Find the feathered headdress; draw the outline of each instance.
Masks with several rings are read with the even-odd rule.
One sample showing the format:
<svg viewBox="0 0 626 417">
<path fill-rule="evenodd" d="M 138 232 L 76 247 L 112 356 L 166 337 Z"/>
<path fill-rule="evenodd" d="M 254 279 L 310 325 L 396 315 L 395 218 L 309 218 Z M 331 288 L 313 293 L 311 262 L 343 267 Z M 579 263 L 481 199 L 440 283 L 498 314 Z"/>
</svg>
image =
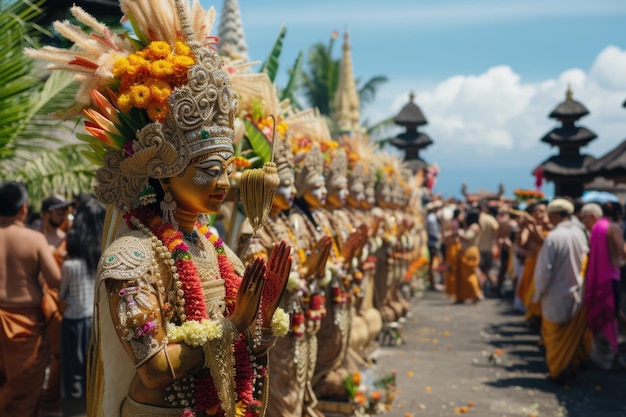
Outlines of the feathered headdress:
<svg viewBox="0 0 626 417">
<path fill-rule="evenodd" d="M 212 46 L 217 40 L 209 35 L 215 16 L 214 9 L 204 10 L 196 0 L 190 8 L 186 0 L 121 0 L 120 5 L 135 34 L 118 35 L 76 5 L 70 9 L 76 19 L 90 29 L 91 34 L 67 21 L 54 23 L 55 29 L 74 44 L 74 48 L 64 49 L 48 46 L 40 50 L 26 49 L 25 53 L 31 57 L 51 62 L 48 68 L 73 72 L 79 84 L 76 109 L 82 109 L 86 117 L 85 127 L 89 135 L 80 135 L 93 149 L 85 155 L 93 162 L 101 165 L 96 174 L 95 194 L 103 203 L 115 205 L 124 212 L 138 203 L 139 196 L 150 178 L 166 178 L 178 175 L 192 162 L 212 153 L 233 151 L 233 131 L 238 99 L 231 88 L 229 76 L 222 68 L 221 59 Z"/>
</svg>

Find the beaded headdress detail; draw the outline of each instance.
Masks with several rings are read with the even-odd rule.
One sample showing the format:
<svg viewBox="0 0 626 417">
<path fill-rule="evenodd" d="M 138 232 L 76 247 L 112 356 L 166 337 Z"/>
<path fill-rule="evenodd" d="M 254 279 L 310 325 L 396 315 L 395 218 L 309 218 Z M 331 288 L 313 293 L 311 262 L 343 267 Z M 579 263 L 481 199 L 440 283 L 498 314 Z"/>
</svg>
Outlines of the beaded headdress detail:
<svg viewBox="0 0 626 417">
<path fill-rule="evenodd" d="M 211 46 L 217 40 L 209 35 L 215 16 L 214 9 L 204 10 L 196 0 L 191 9 L 186 0 L 159 1 L 149 0 L 120 0 L 120 7 L 134 28 L 134 38 L 127 34 L 119 36 L 76 5 L 70 9 L 75 18 L 94 32 L 90 34 L 67 21 L 55 23 L 55 29 L 75 45 L 70 50 L 46 46 L 40 50 L 26 49 L 26 55 L 51 62 L 50 69 L 58 69 L 76 73 L 75 79 L 81 83 L 77 96 L 77 109 L 82 110 L 89 120 L 84 123 L 88 134 L 78 136 L 90 143 L 92 151 L 85 154 L 91 161 L 102 165 L 96 173 L 95 194 L 102 202 L 115 204 L 121 211 L 134 207 L 149 178 L 168 178 L 182 173 L 189 164 L 207 155 L 219 152 L 233 153 L 233 131 L 238 99 L 231 88 L 229 76 L 222 68 L 222 60 Z"/>
</svg>

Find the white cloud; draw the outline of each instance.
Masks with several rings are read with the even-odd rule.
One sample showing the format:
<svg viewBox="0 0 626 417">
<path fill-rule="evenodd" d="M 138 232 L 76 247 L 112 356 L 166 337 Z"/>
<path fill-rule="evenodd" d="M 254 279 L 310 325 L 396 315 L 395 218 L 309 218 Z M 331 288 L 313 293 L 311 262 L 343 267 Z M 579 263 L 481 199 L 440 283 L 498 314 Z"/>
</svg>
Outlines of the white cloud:
<svg viewBox="0 0 626 417">
<path fill-rule="evenodd" d="M 496 66 L 479 75 L 457 75 L 426 88 L 418 89 L 415 100 L 430 123 L 420 129 L 433 139 L 434 145 L 427 149 L 427 157 L 467 159 L 469 154 L 475 162 L 481 160 L 490 163 L 502 163 L 509 158 L 523 164 L 516 159 L 523 156 L 535 158 L 526 162 L 529 167 L 556 152 L 540 142 L 541 137 L 558 125 L 557 121 L 548 118 L 549 113 L 565 99 L 565 92 L 570 85 L 575 99 L 585 105 L 591 114 L 580 120 L 578 124 L 585 126 L 595 132 L 599 138 L 582 151 L 598 157 L 619 144 L 626 136 L 626 111 L 621 107 L 626 97 L 626 51 L 610 45 L 599 53 L 588 72 L 575 68 L 564 71 L 556 78 L 526 84 L 512 67 L 506 66 Z M 404 89 L 392 85 L 390 89 L 396 91 L 390 114 L 396 114 L 408 100 L 405 82 Z M 373 115 L 380 114 L 389 116 L 390 108 L 381 108 L 368 113 L 370 120 L 381 120 Z"/>
</svg>

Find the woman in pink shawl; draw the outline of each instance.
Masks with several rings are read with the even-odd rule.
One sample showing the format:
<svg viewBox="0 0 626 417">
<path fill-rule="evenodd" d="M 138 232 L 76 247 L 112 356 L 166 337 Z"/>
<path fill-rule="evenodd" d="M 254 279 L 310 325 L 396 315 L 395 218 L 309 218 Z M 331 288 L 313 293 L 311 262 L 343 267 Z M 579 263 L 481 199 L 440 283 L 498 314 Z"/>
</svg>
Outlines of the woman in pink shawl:
<svg viewBox="0 0 626 417">
<path fill-rule="evenodd" d="M 586 277 L 586 285 L 584 300 L 588 313 L 588 325 L 594 336 L 594 342 L 590 357 L 594 363 L 603 369 L 609 369 L 618 364 L 618 327 L 617 314 L 619 310 L 619 288 L 620 272 L 619 268 L 624 250 L 624 244 L 621 227 L 618 222 L 620 214 L 619 205 L 610 203 L 604 203 L 602 209 L 604 216 L 593 225 L 590 236 L 590 251 Z"/>
</svg>

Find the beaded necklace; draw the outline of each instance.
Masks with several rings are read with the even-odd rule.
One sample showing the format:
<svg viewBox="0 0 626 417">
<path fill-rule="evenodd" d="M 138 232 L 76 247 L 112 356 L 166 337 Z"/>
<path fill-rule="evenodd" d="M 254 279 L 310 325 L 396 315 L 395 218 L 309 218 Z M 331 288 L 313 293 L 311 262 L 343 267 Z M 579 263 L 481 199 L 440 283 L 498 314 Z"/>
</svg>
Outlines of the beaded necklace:
<svg viewBox="0 0 626 417">
<path fill-rule="evenodd" d="M 209 318 L 200 278 L 188 247 L 183 238 L 183 233 L 177 230 L 170 223 L 163 223 L 162 218 L 144 206 L 130 211 L 124 216 L 129 226 L 139 230 L 148 235 L 156 237 L 162 244 L 163 249 L 156 249 L 158 253 L 169 252 L 170 258 L 169 263 L 177 293 L 177 305 L 180 316 L 181 322 L 192 321 L 200 322 Z M 262 377 L 253 366 L 245 337 L 239 337 L 234 344 L 235 376 L 236 393 L 239 401 L 236 406 L 238 414 L 254 417 L 259 415 L 260 405 L 253 395 L 255 378 Z M 226 317 L 231 314 L 234 308 L 238 290 L 242 279 L 235 273 L 229 260 L 222 240 L 211 232 L 207 225 L 197 222 L 196 227 L 197 233 L 206 237 L 216 250 L 220 274 L 225 284 Z M 214 380 L 210 375 L 203 375 L 195 378 L 193 384 L 196 410 L 210 414 L 224 415 Z M 181 417 L 193 417 L 193 411 L 186 409 Z M 263 373 L 264 369 L 258 370 Z"/>
</svg>

